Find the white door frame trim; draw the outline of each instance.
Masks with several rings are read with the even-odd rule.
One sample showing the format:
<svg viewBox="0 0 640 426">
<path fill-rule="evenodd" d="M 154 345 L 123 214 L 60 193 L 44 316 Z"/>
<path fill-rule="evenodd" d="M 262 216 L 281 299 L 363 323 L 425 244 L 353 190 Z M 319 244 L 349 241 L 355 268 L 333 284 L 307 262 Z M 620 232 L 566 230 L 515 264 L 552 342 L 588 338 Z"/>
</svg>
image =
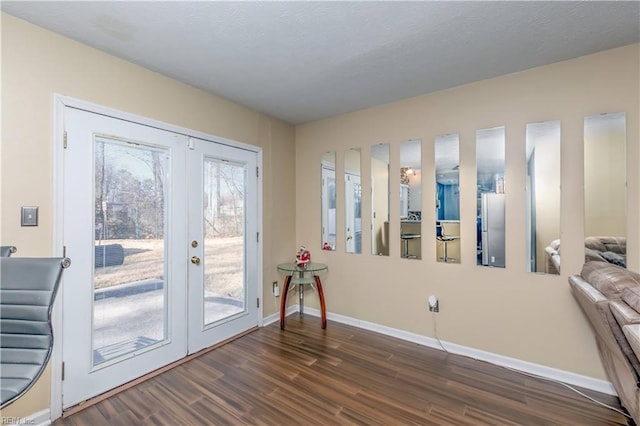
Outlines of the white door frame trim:
<svg viewBox="0 0 640 426">
<path fill-rule="evenodd" d="M 259 170 L 257 193 L 257 230 L 263 237 L 263 174 L 262 170 L 263 162 L 263 149 L 260 147 L 197 131 L 95 104 L 59 94 L 53 94 L 53 114 L 52 157 L 53 161 L 52 186 L 52 212 L 53 216 L 52 229 L 52 256 L 63 256 L 64 235 L 63 222 L 63 202 L 64 130 L 64 107 L 71 107 L 184 135 L 234 147 L 256 153 Z M 64 278 L 52 310 L 52 323 L 54 342 L 50 361 L 51 377 L 50 416 L 52 421 L 62 416 L 62 341 L 64 337 L 62 333 Z M 257 263 L 258 297 L 262 300 L 263 290 L 263 238 L 259 242 Z M 258 326 L 263 326 L 263 303 L 260 303 L 258 314 Z"/>
</svg>

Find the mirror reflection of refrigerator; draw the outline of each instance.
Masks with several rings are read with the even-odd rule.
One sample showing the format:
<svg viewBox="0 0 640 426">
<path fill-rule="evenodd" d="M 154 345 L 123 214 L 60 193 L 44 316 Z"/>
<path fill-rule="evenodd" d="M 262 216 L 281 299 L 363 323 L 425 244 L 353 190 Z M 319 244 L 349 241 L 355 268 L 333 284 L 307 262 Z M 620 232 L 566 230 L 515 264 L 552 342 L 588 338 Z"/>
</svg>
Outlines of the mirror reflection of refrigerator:
<svg viewBox="0 0 640 426">
<path fill-rule="evenodd" d="M 485 265 L 499 267 L 505 267 L 505 194 L 489 193 L 481 193 L 481 217 L 482 257 L 482 264 Z"/>
<path fill-rule="evenodd" d="M 407 219 L 409 215 L 408 211 L 409 207 L 409 185 L 401 184 L 400 187 L 400 219 Z"/>
</svg>

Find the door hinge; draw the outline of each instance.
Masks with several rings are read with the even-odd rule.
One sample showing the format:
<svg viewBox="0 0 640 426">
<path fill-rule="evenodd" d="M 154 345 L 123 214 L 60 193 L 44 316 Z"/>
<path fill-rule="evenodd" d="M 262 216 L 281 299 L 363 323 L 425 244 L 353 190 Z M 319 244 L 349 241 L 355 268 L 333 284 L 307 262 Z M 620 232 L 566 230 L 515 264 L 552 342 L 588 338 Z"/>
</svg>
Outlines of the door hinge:
<svg viewBox="0 0 640 426">
<path fill-rule="evenodd" d="M 66 149 L 67 147 L 68 140 L 67 131 L 64 131 L 63 136 L 63 148 Z"/>
<path fill-rule="evenodd" d="M 62 366 L 61 370 L 62 372 L 61 377 L 62 375 L 62 381 L 66 380 L 65 379 L 65 364 L 66 363 L 62 362 Z"/>
<path fill-rule="evenodd" d="M 257 235 L 256 242 L 259 242 L 259 232 L 257 232 Z"/>
<path fill-rule="evenodd" d="M 188 141 L 188 147 L 190 150 L 194 150 L 195 148 L 195 144 L 193 139 L 191 138 L 189 138 Z"/>
<path fill-rule="evenodd" d="M 256 177 L 259 177 L 259 167 L 256 167 Z"/>
<path fill-rule="evenodd" d="M 260 300 L 261 299 L 257 298 L 257 308 L 261 307 L 260 306 Z"/>
<path fill-rule="evenodd" d="M 63 246 L 63 258 L 66 258 L 67 257 L 66 253 L 67 255 L 67 250 L 66 246 Z"/>
</svg>

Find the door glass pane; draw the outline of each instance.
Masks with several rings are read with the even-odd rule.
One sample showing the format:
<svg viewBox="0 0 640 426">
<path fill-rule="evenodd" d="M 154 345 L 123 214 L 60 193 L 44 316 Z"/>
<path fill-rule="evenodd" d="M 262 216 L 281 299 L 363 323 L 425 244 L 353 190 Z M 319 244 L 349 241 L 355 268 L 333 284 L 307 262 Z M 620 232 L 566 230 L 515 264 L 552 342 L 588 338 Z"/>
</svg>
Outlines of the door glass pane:
<svg viewBox="0 0 640 426">
<path fill-rule="evenodd" d="M 95 138 L 94 204 L 94 232 L 95 236 L 93 327 L 93 360 L 95 365 L 121 357 L 167 339 L 166 311 L 167 307 L 167 293 L 164 278 L 166 274 L 166 246 L 167 179 L 168 151 L 137 144 L 116 141 L 102 137 Z"/>
<path fill-rule="evenodd" d="M 245 226 L 245 202 L 246 166 L 216 159 L 207 158 L 204 162 L 204 215 L 203 219 L 204 235 L 204 292 L 203 296 L 204 310 L 203 326 L 216 322 L 245 311 Z"/>
</svg>

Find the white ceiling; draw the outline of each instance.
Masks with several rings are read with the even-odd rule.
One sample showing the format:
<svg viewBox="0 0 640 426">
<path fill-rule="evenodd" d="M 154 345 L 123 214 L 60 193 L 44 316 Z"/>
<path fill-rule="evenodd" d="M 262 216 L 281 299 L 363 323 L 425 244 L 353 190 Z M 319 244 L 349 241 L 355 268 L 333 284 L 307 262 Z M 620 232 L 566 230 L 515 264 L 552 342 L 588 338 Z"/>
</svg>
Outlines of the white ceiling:
<svg viewBox="0 0 640 426">
<path fill-rule="evenodd" d="M 1 1 L 0 6 L 3 11 L 150 69 L 211 92 L 293 124 L 302 123 L 579 56 L 640 41 L 640 2 L 551 1 L 547 2 L 400 2 L 396 1 L 320 2 L 225 2 L 203 1 L 155 2 L 45 2 Z"/>
</svg>

